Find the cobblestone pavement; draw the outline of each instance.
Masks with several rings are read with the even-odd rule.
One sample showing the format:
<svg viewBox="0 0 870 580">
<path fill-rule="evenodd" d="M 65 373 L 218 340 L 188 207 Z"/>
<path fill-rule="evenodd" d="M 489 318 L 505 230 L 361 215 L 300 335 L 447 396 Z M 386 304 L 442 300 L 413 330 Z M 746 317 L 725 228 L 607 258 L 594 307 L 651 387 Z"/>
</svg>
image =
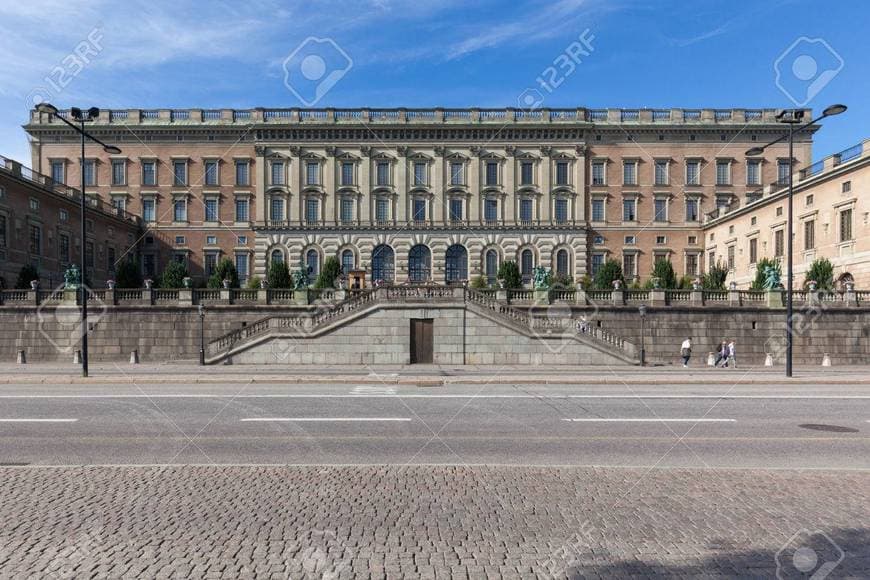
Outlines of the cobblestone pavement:
<svg viewBox="0 0 870 580">
<path fill-rule="evenodd" d="M 834 566 L 828 578 L 870 576 L 870 474 L 862 472 L 801 472 L 793 471 L 421 466 L 409 467 L 186 467 L 0 468 L 0 512 L 4 524 L 0 555 L 0 574 L 3 578 L 182 577 L 227 578 L 422 578 L 772 577 L 780 563 L 782 578 L 800 578 L 824 565 Z"/>
</svg>

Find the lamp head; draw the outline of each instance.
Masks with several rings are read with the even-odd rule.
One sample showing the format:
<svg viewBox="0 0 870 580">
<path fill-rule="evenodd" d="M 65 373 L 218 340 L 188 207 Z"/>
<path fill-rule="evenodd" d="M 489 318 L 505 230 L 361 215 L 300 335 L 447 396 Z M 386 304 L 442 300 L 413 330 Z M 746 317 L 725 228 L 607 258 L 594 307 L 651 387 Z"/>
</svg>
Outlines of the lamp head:
<svg viewBox="0 0 870 580">
<path fill-rule="evenodd" d="M 58 109 L 50 103 L 42 102 L 36 105 L 36 110 L 41 113 L 54 114 L 58 114 Z"/>
<path fill-rule="evenodd" d="M 746 151 L 745 155 L 748 156 L 755 156 L 760 155 L 763 153 L 764 149 L 760 147 L 755 147 Z"/>
<path fill-rule="evenodd" d="M 840 104 L 835 104 L 827 107 L 823 112 L 823 116 L 827 117 L 837 115 L 842 113 L 847 110 L 847 106 Z"/>
<path fill-rule="evenodd" d="M 641 318 L 645 317 L 646 313 L 646 306 L 642 304 L 638 307 L 638 311 Z"/>
<path fill-rule="evenodd" d="M 97 107 L 92 107 L 88 109 L 88 114 L 90 119 L 94 119 L 98 117 L 100 113 L 100 109 Z"/>
<path fill-rule="evenodd" d="M 117 155 L 122 153 L 121 149 L 116 146 L 110 145 L 106 145 L 103 150 L 107 153 Z"/>
</svg>

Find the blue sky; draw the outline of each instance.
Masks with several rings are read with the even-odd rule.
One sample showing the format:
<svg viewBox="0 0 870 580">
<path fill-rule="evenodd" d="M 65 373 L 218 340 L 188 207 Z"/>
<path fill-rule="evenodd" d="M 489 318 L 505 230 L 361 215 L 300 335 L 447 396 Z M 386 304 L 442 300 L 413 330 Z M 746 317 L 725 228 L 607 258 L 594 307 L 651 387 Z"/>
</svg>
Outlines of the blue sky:
<svg viewBox="0 0 870 580">
<path fill-rule="evenodd" d="M 839 101 L 851 107 L 845 115 L 829 120 L 816 137 L 815 158 L 840 150 L 869 136 L 870 41 L 867 34 L 870 4 L 859 0 L 828 3 L 807 0 L 751 2 L 697 0 L 693 2 L 615 0 L 498 1 L 413 0 L 192 2 L 186 0 L 137 2 L 52 0 L 28 2 L 1 1 L 0 8 L 0 53 L 5 56 L 0 76 L 0 154 L 30 162 L 23 124 L 35 95 L 45 95 L 59 107 L 145 108 L 290 107 L 303 105 L 285 85 L 285 60 L 303 45 L 291 62 L 290 85 L 297 89 L 305 54 L 322 55 L 327 72 L 338 71 L 338 79 L 315 105 L 340 107 L 515 106 L 526 88 L 540 88 L 536 81 L 584 32 L 593 49 L 551 92 L 542 89 L 544 107 L 786 107 L 811 97 L 806 105 L 818 110 Z M 779 58 L 782 84 L 794 100 L 778 87 L 775 64 Z M 317 93 L 300 89 L 301 98 L 312 100 Z M 304 70 L 310 76 L 320 74 L 316 66 Z M 311 44 L 309 36 L 333 41 Z M 77 48 L 87 62 L 73 56 Z"/>
</svg>

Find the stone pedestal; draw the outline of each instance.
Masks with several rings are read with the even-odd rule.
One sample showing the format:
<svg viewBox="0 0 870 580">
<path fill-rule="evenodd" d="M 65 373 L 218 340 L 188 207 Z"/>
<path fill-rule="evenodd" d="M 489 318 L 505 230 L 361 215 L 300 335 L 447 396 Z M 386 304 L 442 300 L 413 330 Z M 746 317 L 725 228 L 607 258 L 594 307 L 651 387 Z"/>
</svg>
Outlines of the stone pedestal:
<svg viewBox="0 0 870 580">
<path fill-rule="evenodd" d="M 533 292 L 533 297 L 535 304 L 544 304 L 549 305 L 550 301 L 550 291 L 547 289 L 534 289 Z"/>
<path fill-rule="evenodd" d="M 268 304 L 268 288 L 258 288 L 257 291 L 257 304 Z"/>
<path fill-rule="evenodd" d="M 703 290 L 694 290 L 694 288 L 691 292 L 690 299 L 692 305 L 697 306 L 702 306 L 704 302 L 703 295 Z"/>
<path fill-rule="evenodd" d="M 588 305 L 586 291 L 580 288 L 575 291 L 575 303 L 579 305 Z"/>
<path fill-rule="evenodd" d="M 766 294 L 766 304 L 768 308 L 783 308 L 783 299 L 781 290 L 768 290 Z"/>
<path fill-rule="evenodd" d="M 624 297 L 624 291 L 620 288 L 613 290 L 611 295 L 612 301 L 614 306 L 622 306 L 625 304 Z"/>
<path fill-rule="evenodd" d="M 179 291 L 179 305 L 184 306 L 193 306 L 193 293 L 192 289 L 188 288 L 180 288 Z"/>
<path fill-rule="evenodd" d="M 652 289 L 650 292 L 650 304 L 654 306 L 662 306 L 666 305 L 666 301 L 667 299 L 665 289 Z"/>
<path fill-rule="evenodd" d="M 730 306 L 740 306 L 740 297 L 739 290 L 733 288 L 728 290 L 728 300 Z"/>
<path fill-rule="evenodd" d="M 221 302 L 229 304 L 231 301 L 231 289 L 227 288 L 221 288 L 219 291 L 219 295 Z"/>
<path fill-rule="evenodd" d="M 508 291 L 505 289 L 500 289 L 496 290 L 496 297 L 497 301 L 502 302 L 508 302 Z"/>
<path fill-rule="evenodd" d="M 145 304 L 149 304 L 149 305 L 153 304 L 153 290 L 150 288 L 146 288 L 142 290 L 142 300 Z"/>
<path fill-rule="evenodd" d="M 307 306 L 309 303 L 309 291 L 306 287 L 306 289 L 300 289 L 294 290 L 293 299 L 294 303 L 298 305 L 302 305 Z"/>
<path fill-rule="evenodd" d="M 348 296 L 348 291 L 345 289 L 337 289 L 334 293 L 334 299 L 336 302 L 340 302 L 346 300 Z"/>
<path fill-rule="evenodd" d="M 61 292 L 63 293 L 62 304 L 77 304 L 78 300 L 78 291 L 74 289 L 65 289 Z"/>
<path fill-rule="evenodd" d="M 856 292 L 852 289 L 847 289 L 843 295 L 843 299 L 846 306 L 858 306 L 858 301 Z"/>
</svg>

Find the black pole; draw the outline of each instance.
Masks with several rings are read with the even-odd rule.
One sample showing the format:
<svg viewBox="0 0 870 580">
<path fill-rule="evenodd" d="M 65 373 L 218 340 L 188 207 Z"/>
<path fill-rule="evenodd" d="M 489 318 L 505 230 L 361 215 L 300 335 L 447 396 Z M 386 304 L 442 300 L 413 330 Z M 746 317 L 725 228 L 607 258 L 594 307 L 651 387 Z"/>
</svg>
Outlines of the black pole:
<svg viewBox="0 0 870 580">
<path fill-rule="evenodd" d="M 641 314 L 641 341 L 640 362 L 640 366 L 645 366 L 645 317 Z"/>
<path fill-rule="evenodd" d="M 82 377 L 88 377 L 88 318 L 87 311 L 88 293 L 85 285 L 86 273 L 86 221 L 85 217 L 86 209 L 86 200 L 85 189 L 86 185 L 85 174 L 85 119 L 83 115 L 79 119 L 81 126 L 81 157 L 80 161 L 81 179 L 81 198 L 80 202 L 81 212 L 81 252 L 80 257 L 81 273 L 79 286 L 81 294 L 81 349 Z"/>
<path fill-rule="evenodd" d="M 787 285 L 786 308 L 786 377 L 792 377 L 793 315 L 793 301 L 792 297 L 793 287 L 793 143 L 794 125 L 789 123 L 789 164 L 788 185 L 787 248 Z"/>
<path fill-rule="evenodd" d="M 199 362 L 200 366 L 204 366 L 205 362 L 204 323 L 204 311 L 200 305 L 199 319 L 200 317 L 200 339 Z"/>
</svg>

